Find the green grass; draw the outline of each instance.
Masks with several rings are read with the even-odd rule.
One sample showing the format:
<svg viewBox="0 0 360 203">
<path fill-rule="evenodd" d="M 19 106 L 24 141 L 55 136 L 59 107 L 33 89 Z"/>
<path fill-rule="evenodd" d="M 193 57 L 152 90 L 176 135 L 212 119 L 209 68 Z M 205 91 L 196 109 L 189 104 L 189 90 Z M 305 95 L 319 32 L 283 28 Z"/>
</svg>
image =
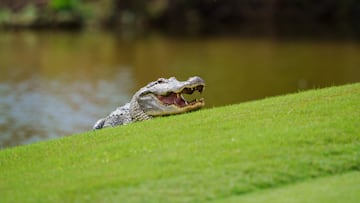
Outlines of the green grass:
<svg viewBox="0 0 360 203">
<path fill-rule="evenodd" d="M 329 192 L 346 191 L 352 189 L 360 190 L 360 184 L 351 182 L 352 178 L 359 180 L 360 160 L 360 83 L 351 85 L 308 91 L 295 94 L 218 108 L 208 109 L 181 115 L 161 118 L 120 127 L 90 132 L 26 146 L 11 148 L 0 151 L 0 192 L 1 202 L 207 202 L 211 201 L 224 202 L 242 200 L 260 202 L 273 193 L 279 193 L 279 201 L 293 194 L 302 192 L 310 194 L 312 187 L 316 189 L 322 185 L 332 181 L 340 187 L 329 187 Z M 341 174 L 352 176 L 346 179 L 348 183 L 341 184 Z M 334 202 L 343 202 L 344 195 L 334 196 Z M 326 200 L 323 193 L 318 197 L 314 194 L 314 201 Z M 355 199 L 360 201 L 360 196 L 356 194 Z"/>
<path fill-rule="evenodd" d="M 221 200 L 220 202 L 237 203 L 252 203 L 263 202 L 286 203 L 317 203 L 321 202 L 328 203 L 335 203 L 339 202 L 348 203 L 358 203 L 360 199 L 360 171 L 343 174 L 322 178 L 321 178 L 296 184 L 274 189 L 270 189 L 239 196 L 232 196 L 225 201 Z"/>
</svg>

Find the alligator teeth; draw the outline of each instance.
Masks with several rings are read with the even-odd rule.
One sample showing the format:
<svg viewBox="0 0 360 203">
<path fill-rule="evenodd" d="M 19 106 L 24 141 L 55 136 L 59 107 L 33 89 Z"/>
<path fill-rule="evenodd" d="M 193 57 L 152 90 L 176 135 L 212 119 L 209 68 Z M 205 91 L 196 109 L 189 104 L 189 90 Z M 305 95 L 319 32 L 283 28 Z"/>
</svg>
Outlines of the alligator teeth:
<svg viewBox="0 0 360 203">
<path fill-rule="evenodd" d="M 201 85 L 200 85 L 196 87 L 196 91 L 197 90 L 201 93 L 202 93 L 205 87 Z"/>
<path fill-rule="evenodd" d="M 182 94 L 180 94 L 181 99 L 185 102 L 186 105 L 188 105 L 188 101 L 184 98 Z"/>
</svg>

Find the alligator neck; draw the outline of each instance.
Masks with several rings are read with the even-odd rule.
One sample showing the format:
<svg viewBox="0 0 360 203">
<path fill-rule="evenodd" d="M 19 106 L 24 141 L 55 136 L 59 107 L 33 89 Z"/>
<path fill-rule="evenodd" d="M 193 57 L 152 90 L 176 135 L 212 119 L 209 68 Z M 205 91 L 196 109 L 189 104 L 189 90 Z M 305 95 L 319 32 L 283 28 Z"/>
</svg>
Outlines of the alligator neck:
<svg viewBox="0 0 360 203">
<path fill-rule="evenodd" d="M 133 122 L 147 120 L 152 118 L 152 116 L 147 115 L 140 107 L 140 106 L 135 98 L 133 98 L 130 103 L 130 115 Z"/>
</svg>

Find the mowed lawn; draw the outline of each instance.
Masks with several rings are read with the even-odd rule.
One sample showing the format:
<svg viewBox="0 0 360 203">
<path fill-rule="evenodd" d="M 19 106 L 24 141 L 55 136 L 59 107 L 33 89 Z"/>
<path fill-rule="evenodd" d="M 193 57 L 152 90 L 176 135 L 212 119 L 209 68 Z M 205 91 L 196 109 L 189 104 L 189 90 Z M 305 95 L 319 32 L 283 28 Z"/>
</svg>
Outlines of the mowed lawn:
<svg viewBox="0 0 360 203">
<path fill-rule="evenodd" d="M 278 202 L 288 202 L 289 198 L 294 199 L 298 202 L 328 202 L 328 194 L 338 194 L 331 197 L 332 202 L 360 202 L 360 195 L 354 191 L 360 191 L 359 177 L 360 165 L 360 83 L 315 90 L 223 107 L 208 109 L 182 115 L 166 117 L 119 127 L 87 132 L 45 142 L 7 149 L 0 151 L 0 202 L 212 202 L 240 202 L 262 202 L 268 198 Z M 349 199 L 344 199 L 347 191 Z"/>
<path fill-rule="evenodd" d="M 270 188 L 267 190 L 262 190 L 246 195 L 236 196 L 232 196 L 227 199 L 222 199 L 218 202 L 239 203 L 256 203 L 260 202 L 293 203 L 316 203 L 320 202 L 329 203 L 358 203 L 360 199 L 359 184 L 360 186 L 360 172 L 356 171 L 343 174 L 320 178 L 299 183 L 291 184 L 287 186 L 276 188 Z"/>
</svg>

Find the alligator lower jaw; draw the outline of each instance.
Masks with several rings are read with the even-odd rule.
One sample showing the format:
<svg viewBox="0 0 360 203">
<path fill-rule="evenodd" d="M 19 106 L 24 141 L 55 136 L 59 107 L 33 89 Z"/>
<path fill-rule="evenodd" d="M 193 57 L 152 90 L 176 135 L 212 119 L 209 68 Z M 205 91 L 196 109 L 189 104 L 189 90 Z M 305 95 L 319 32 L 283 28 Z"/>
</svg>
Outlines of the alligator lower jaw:
<svg viewBox="0 0 360 203">
<path fill-rule="evenodd" d="M 180 107 L 183 111 L 183 112 L 196 110 L 202 108 L 205 104 L 205 103 L 203 98 L 199 98 L 201 99 L 197 99 L 192 101 L 185 106 L 181 107 Z"/>
</svg>

